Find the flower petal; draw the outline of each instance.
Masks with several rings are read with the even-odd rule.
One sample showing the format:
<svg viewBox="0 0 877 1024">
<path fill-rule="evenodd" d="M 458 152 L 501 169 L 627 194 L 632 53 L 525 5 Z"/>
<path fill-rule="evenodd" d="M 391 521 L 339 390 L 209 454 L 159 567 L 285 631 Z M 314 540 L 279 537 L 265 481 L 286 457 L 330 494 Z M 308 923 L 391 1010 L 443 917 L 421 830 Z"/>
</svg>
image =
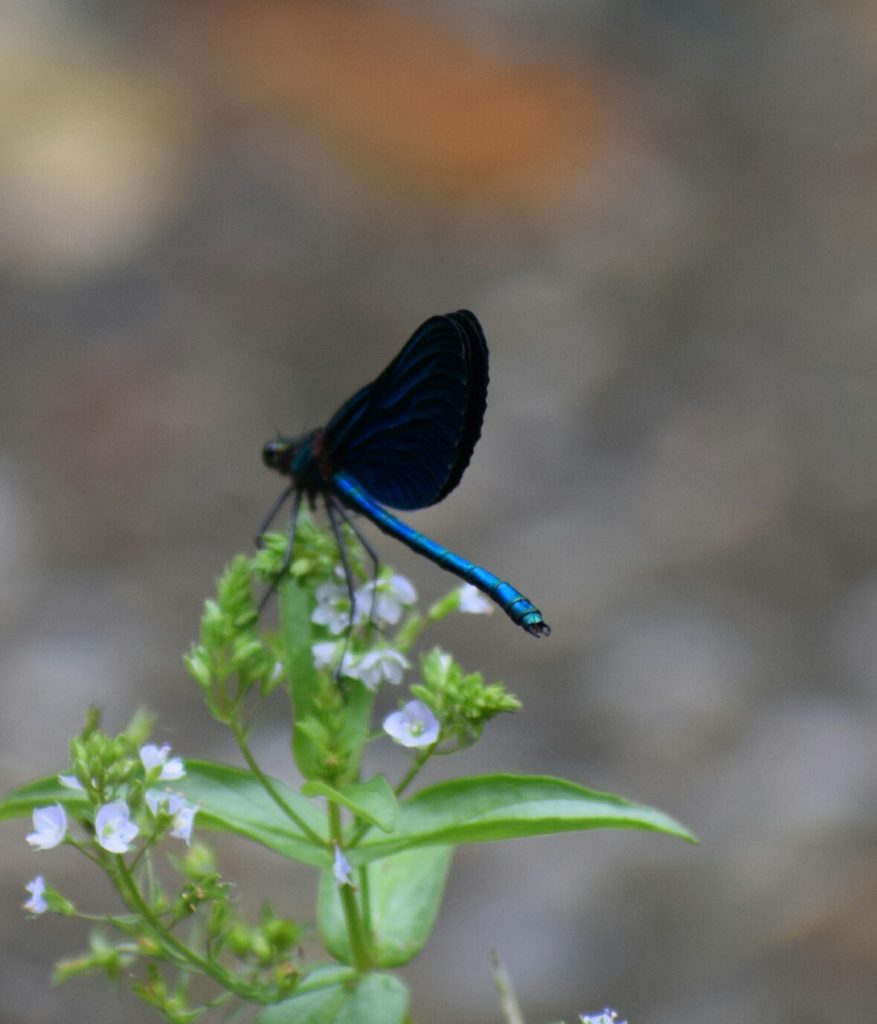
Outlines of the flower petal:
<svg viewBox="0 0 877 1024">
<path fill-rule="evenodd" d="M 64 840 L 67 829 L 67 818 L 65 809 L 60 803 L 35 809 L 32 815 L 34 831 L 26 837 L 28 843 L 37 850 L 47 850 L 56 847 Z"/>
<path fill-rule="evenodd" d="M 121 854 L 128 852 L 132 841 L 139 834 L 139 827 L 130 820 L 130 811 L 125 801 L 119 800 L 104 805 L 98 810 L 95 820 L 95 838 L 99 845 L 110 853 Z"/>
<path fill-rule="evenodd" d="M 429 707 L 422 702 L 416 700 L 407 703 L 403 708 L 388 715 L 384 720 L 383 729 L 397 743 L 410 748 L 421 748 L 430 746 L 438 740 L 440 732 L 440 723 Z"/>
<path fill-rule="evenodd" d="M 44 913 L 48 908 L 48 904 L 44 898 L 45 888 L 45 882 L 42 875 L 38 875 L 30 882 L 25 885 L 25 890 L 29 893 L 31 898 L 23 904 L 24 909 L 30 913 L 35 915 Z"/>
</svg>

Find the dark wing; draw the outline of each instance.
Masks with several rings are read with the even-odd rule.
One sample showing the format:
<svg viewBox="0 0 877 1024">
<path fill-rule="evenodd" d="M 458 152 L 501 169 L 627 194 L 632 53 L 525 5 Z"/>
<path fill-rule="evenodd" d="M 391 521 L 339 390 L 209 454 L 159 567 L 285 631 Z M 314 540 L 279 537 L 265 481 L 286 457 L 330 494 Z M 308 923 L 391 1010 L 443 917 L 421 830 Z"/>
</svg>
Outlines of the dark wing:
<svg viewBox="0 0 877 1024">
<path fill-rule="evenodd" d="M 350 474 L 377 502 L 398 509 L 412 510 L 434 504 L 447 495 L 459 482 L 481 432 L 488 382 L 488 349 L 478 319 L 467 310 L 431 318 L 421 325 L 381 375 L 350 398 L 336 413 L 323 431 L 323 442 L 330 467 Z"/>
</svg>

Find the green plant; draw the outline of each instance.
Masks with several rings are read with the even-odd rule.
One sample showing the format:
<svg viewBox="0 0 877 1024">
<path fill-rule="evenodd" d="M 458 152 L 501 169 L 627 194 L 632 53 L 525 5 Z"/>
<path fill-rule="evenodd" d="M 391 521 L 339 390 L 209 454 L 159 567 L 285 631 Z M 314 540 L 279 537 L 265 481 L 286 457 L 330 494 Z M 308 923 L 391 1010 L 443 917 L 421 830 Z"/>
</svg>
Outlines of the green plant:
<svg viewBox="0 0 877 1024">
<path fill-rule="evenodd" d="M 280 629 L 274 634 L 261 627 L 253 587 L 274 579 L 285 558 L 286 537 L 271 534 L 255 558 L 234 558 L 218 582 L 216 598 L 206 601 L 199 636 L 184 660 L 212 716 L 232 732 L 244 766 L 170 757 L 169 749 L 147 743 L 152 719 L 141 712 L 118 737 L 104 734 L 95 711 L 71 743 L 67 770 L 13 790 L 0 804 L 0 818 L 34 817 L 30 843 L 39 851 L 69 843 L 108 875 L 125 909 L 120 913 L 85 912 L 38 876 L 28 886 L 27 912 L 72 915 L 96 924 L 87 952 L 57 965 L 56 980 L 99 970 L 110 978 L 133 977 L 133 991 L 171 1022 L 191 1022 L 212 1007 L 253 1007 L 258 1024 L 401 1024 L 409 1020 L 407 988 L 392 972 L 422 951 L 438 914 L 454 849 L 459 845 L 594 828 L 645 828 L 690 840 L 687 831 L 661 812 L 554 777 L 501 774 L 460 777 L 408 793 L 432 758 L 459 754 L 479 739 L 491 718 L 522 706 L 501 684 L 489 684 L 436 646 L 421 653 L 409 700 L 374 728 L 374 703 L 380 687 L 400 684 L 431 625 L 457 611 L 478 613 L 491 608 L 472 588 L 457 588 L 422 615 L 416 611 L 412 584 L 388 571 L 368 582 L 352 539 L 346 534 L 347 558 L 361 584 L 352 602 L 338 571 L 335 541 L 302 517 L 289 571 L 279 584 Z M 308 962 L 298 950 L 304 927 L 265 907 L 257 923 L 247 923 L 201 834 L 211 830 L 231 832 L 317 870 L 316 926 L 327 956 L 321 962 Z M 291 701 L 290 745 L 300 782 L 268 777 L 250 744 L 253 724 L 265 698 L 282 688 Z M 365 746 L 389 738 L 408 751 L 396 780 L 362 774 Z"/>
</svg>

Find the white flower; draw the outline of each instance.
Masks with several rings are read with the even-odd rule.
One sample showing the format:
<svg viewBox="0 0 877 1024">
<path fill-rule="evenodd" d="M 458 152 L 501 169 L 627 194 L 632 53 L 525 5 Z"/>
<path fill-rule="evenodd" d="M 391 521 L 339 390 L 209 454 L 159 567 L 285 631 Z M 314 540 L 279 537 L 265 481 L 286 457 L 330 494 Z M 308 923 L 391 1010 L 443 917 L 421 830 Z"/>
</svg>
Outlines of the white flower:
<svg viewBox="0 0 877 1024">
<path fill-rule="evenodd" d="M 152 812 L 156 816 L 163 811 L 170 815 L 172 819 L 171 836 L 182 839 L 189 845 L 194 821 L 194 817 L 198 810 L 197 806 L 187 802 L 182 796 L 151 788 L 145 795 L 146 802 Z"/>
<path fill-rule="evenodd" d="M 173 816 L 173 824 L 170 833 L 172 837 L 183 840 L 187 846 L 191 845 L 191 836 L 193 828 L 195 815 L 198 809 L 195 805 L 182 801 L 181 805 L 176 810 L 172 810 Z"/>
<path fill-rule="evenodd" d="M 84 791 L 84 787 L 76 776 L 71 774 L 59 774 L 58 777 L 59 782 L 68 789 L 79 791 Z"/>
<path fill-rule="evenodd" d="M 421 701 L 416 700 L 407 703 L 403 708 L 388 715 L 384 720 L 383 729 L 394 740 L 404 746 L 413 748 L 430 746 L 438 739 L 440 728 L 439 722 L 429 707 Z"/>
<path fill-rule="evenodd" d="M 346 885 L 354 887 L 353 872 L 351 866 L 344 855 L 340 847 L 336 843 L 333 864 L 333 872 L 336 883 L 339 887 Z"/>
<path fill-rule="evenodd" d="M 493 605 L 483 593 L 471 584 L 467 583 L 458 589 L 459 603 L 458 607 L 460 612 L 470 614 L 492 614 L 494 609 Z"/>
<path fill-rule="evenodd" d="M 606 1008 L 603 1011 L 595 1015 L 580 1014 L 580 1019 L 581 1024 L 627 1024 L 627 1022 L 618 1019 L 617 1011 Z"/>
<path fill-rule="evenodd" d="M 161 765 L 161 771 L 158 777 L 161 781 L 173 781 L 181 778 L 186 774 L 182 759 L 178 757 L 167 759 L 170 752 L 170 747 L 167 743 L 160 747 L 153 744 L 146 744 L 140 750 L 140 757 L 146 771 L 150 772 Z"/>
<path fill-rule="evenodd" d="M 169 801 L 171 794 L 166 791 L 155 789 L 146 790 L 145 797 L 145 801 L 153 815 L 156 816 L 161 812 L 162 805 L 166 805 Z"/>
<path fill-rule="evenodd" d="M 391 577 L 372 581 L 361 588 L 355 596 L 357 622 L 371 619 L 378 625 L 396 625 L 402 616 L 403 608 L 414 604 L 416 600 L 416 592 L 410 581 L 398 574 Z"/>
<path fill-rule="evenodd" d="M 317 643 L 312 646 L 312 651 L 314 666 L 317 669 L 329 668 L 335 660 L 337 645 L 335 641 L 323 641 Z"/>
<path fill-rule="evenodd" d="M 195 815 L 198 809 L 196 805 L 188 803 L 182 796 L 155 789 L 151 789 L 146 792 L 144 799 L 155 817 L 163 810 L 171 816 L 172 822 L 170 833 L 172 837 L 182 839 L 190 846 L 191 836 Z"/>
<path fill-rule="evenodd" d="M 111 853 L 122 854 L 128 852 L 131 842 L 139 832 L 139 827 L 130 820 L 130 811 L 125 801 L 119 800 L 103 805 L 98 811 L 95 821 L 95 837 L 99 845 Z"/>
<path fill-rule="evenodd" d="M 42 875 L 38 875 L 30 882 L 26 884 L 25 889 L 29 893 L 31 898 L 23 904 L 24 909 L 30 913 L 35 915 L 44 913 L 48 908 L 48 904 L 44 898 L 45 888 L 45 883 Z"/>
<path fill-rule="evenodd" d="M 349 595 L 347 587 L 328 581 L 317 586 L 315 593 L 317 605 L 311 616 L 311 621 L 316 624 L 326 626 L 331 634 L 337 636 L 350 626 L 351 614 Z"/>
<path fill-rule="evenodd" d="M 361 680 L 369 690 L 376 690 L 384 681 L 392 685 L 401 685 L 404 670 L 411 667 L 409 661 L 399 652 L 391 648 L 383 648 L 378 650 L 368 651 L 359 660 L 355 666 L 346 670 L 345 674 Z"/>
<path fill-rule="evenodd" d="M 341 643 L 337 641 L 322 641 L 311 646 L 315 669 L 330 669 L 335 667 Z M 349 651 L 345 651 L 342 660 L 341 674 L 350 676 L 353 663 L 355 658 Z"/>
<path fill-rule="evenodd" d="M 63 806 L 59 804 L 35 809 L 32 815 L 34 831 L 26 837 L 28 843 L 37 850 L 47 850 L 58 846 L 64 839 L 67 829 L 67 817 Z"/>
</svg>

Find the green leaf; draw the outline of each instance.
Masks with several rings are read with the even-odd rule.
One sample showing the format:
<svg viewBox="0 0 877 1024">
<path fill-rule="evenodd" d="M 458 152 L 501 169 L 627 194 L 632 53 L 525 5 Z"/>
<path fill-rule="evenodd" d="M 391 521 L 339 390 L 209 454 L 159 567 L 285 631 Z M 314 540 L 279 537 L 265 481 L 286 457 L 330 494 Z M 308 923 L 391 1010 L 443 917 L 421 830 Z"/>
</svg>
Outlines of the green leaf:
<svg viewBox="0 0 877 1024">
<path fill-rule="evenodd" d="M 398 853 L 367 866 L 367 889 L 376 964 L 381 967 L 401 966 L 411 961 L 422 949 L 432 931 L 440 906 L 453 853 L 452 847 L 430 847 Z M 351 959 L 348 936 L 337 884 L 331 872 L 323 872 L 318 899 L 318 925 L 324 944 L 331 954 L 346 963 Z"/>
<path fill-rule="evenodd" d="M 340 985 L 313 992 L 300 992 L 291 998 L 261 1011 L 256 1018 L 259 1024 L 403 1024 L 408 1007 L 408 992 L 404 985 L 392 976 L 381 974 L 370 974 L 363 977 L 355 984 L 348 987 Z"/>
<path fill-rule="evenodd" d="M 393 837 L 387 838 L 371 833 L 358 847 L 345 851 L 352 865 L 357 866 L 402 850 L 420 846 L 473 843 L 598 828 L 633 828 L 659 832 L 694 842 L 694 836 L 665 813 L 612 795 L 590 790 L 569 781 L 550 777 L 497 774 L 443 782 L 421 791 L 402 804 Z"/>
<path fill-rule="evenodd" d="M 252 773 L 245 769 L 204 761 L 186 760 L 186 777 L 174 783 L 174 788 L 199 806 L 194 828 L 208 827 L 232 832 L 255 841 L 289 858 L 325 868 L 331 861 L 331 855 L 325 846 L 315 844 L 275 802 Z M 270 779 L 275 792 L 303 823 L 320 837 L 327 836 L 328 830 L 325 815 L 296 791 L 277 780 Z"/>
<path fill-rule="evenodd" d="M 69 809 L 87 806 L 87 800 L 84 793 L 62 786 L 56 775 L 32 781 L 11 791 L 0 801 L 0 821 L 27 817 L 37 808 L 50 804 L 59 803 Z"/>
<path fill-rule="evenodd" d="M 349 784 L 336 788 L 317 780 L 305 783 L 300 790 L 304 796 L 321 796 L 348 809 L 359 817 L 387 832 L 391 831 L 398 815 L 398 807 L 394 792 L 384 776 L 378 775 L 367 782 Z"/>
</svg>

